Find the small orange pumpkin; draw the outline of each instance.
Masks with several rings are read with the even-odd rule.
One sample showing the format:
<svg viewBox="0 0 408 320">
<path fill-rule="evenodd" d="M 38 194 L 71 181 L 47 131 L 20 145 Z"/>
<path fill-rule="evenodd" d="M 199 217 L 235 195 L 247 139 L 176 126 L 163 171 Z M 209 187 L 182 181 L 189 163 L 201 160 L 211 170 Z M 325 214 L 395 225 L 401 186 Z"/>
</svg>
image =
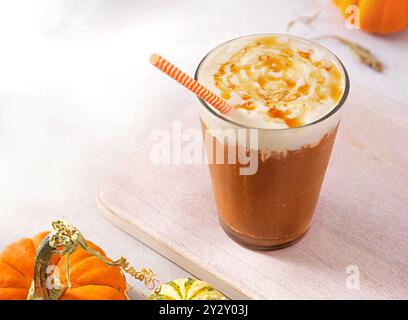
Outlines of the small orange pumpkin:
<svg viewBox="0 0 408 320">
<path fill-rule="evenodd" d="M 62 255 L 56 253 L 54 248 L 49 245 L 52 234 L 43 232 L 30 239 L 26 238 L 18 240 L 6 247 L 0 255 L 0 300 L 37 299 L 85 300 L 92 299 L 103 299 L 122 300 L 127 299 L 126 291 L 127 287 L 125 279 L 119 267 L 106 264 L 112 261 L 106 256 L 103 250 L 88 240 L 83 243 L 85 248 L 81 245 L 75 246 L 74 250 Z M 50 285 L 52 279 L 57 279 L 63 285 L 56 289 Z M 65 244 L 61 243 L 58 250 Z M 69 266 L 69 272 L 65 269 Z M 49 266 L 58 266 L 52 268 Z M 69 264 L 67 260 L 69 256 Z M 67 279 L 67 274 L 70 280 Z"/>
<path fill-rule="evenodd" d="M 360 17 L 360 28 L 365 31 L 378 34 L 387 34 L 401 31 L 408 27 L 408 0 L 332 0 L 339 8 L 344 16 L 347 17 L 351 13 L 346 10 L 349 6 L 353 5 L 359 7 Z"/>
</svg>

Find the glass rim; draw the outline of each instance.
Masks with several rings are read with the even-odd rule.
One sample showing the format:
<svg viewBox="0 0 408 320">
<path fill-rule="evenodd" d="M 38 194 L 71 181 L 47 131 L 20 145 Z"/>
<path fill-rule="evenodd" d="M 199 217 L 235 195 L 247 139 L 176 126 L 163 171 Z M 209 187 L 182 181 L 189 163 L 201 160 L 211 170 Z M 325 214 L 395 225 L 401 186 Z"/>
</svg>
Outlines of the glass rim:
<svg viewBox="0 0 408 320">
<path fill-rule="evenodd" d="M 347 70 L 339 58 L 335 54 L 325 47 L 315 41 L 289 34 L 281 33 L 259 33 L 255 34 L 250 34 L 237 37 L 226 41 L 218 45 L 206 54 L 202 59 L 198 65 L 194 75 L 194 78 L 197 82 L 201 66 L 213 52 L 219 48 L 233 41 L 243 38 L 261 36 L 279 36 L 293 38 L 313 45 L 321 49 L 335 60 L 341 68 L 345 81 L 344 90 L 341 98 L 335 107 L 329 112 L 322 117 L 314 121 L 297 127 L 279 128 L 262 128 L 251 126 L 241 124 L 225 117 L 222 113 L 215 111 L 215 108 L 206 103 L 202 98 L 197 97 L 201 104 L 210 112 L 217 117 L 229 123 L 242 128 L 264 130 L 271 130 L 275 131 L 284 130 L 292 130 L 307 127 L 321 122 L 329 118 L 335 114 L 341 109 L 347 99 L 350 88 L 350 82 Z"/>
</svg>

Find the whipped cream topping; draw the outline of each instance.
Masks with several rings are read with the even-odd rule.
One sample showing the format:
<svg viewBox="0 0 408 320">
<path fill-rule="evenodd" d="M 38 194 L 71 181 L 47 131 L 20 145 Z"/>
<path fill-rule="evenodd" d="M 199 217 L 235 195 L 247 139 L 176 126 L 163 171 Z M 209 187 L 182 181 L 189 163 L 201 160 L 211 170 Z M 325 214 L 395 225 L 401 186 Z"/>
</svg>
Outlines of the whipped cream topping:
<svg viewBox="0 0 408 320">
<path fill-rule="evenodd" d="M 241 125 L 258 128 L 275 129 L 298 127 L 315 121 L 323 117 L 336 107 L 343 95 L 345 88 L 345 78 L 342 67 L 337 59 L 326 50 L 319 46 L 296 37 L 279 35 L 257 35 L 239 38 L 226 43 L 212 51 L 201 64 L 197 80 L 219 95 L 233 106 L 234 110 L 223 116 Z"/>
</svg>

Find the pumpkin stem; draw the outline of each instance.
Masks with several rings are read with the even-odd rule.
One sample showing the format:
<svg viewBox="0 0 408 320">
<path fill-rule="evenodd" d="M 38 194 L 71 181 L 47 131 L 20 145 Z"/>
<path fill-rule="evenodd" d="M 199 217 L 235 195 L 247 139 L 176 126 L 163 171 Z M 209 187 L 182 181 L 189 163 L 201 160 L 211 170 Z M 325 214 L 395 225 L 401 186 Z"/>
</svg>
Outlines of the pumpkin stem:
<svg viewBox="0 0 408 320">
<path fill-rule="evenodd" d="M 55 268 L 52 264 L 52 260 L 57 253 L 49 243 L 50 235 L 46 236 L 38 248 L 34 269 L 34 277 L 26 300 L 58 300 L 65 290 L 65 286 L 60 282 L 58 277 L 54 277 L 53 273 Z"/>
<path fill-rule="evenodd" d="M 126 258 L 122 257 L 115 261 L 111 261 L 103 256 L 98 252 L 88 246 L 85 239 L 78 229 L 61 219 L 53 222 L 52 225 L 54 231 L 44 238 L 37 252 L 34 270 L 34 277 L 27 299 L 32 300 L 40 299 L 43 300 L 58 300 L 65 290 L 65 286 L 60 281 L 56 273 L 53 272 L 55 268 L 50 268 L 53 259 L 55 255 L 63 256 L 67 254 L 66 265 L 66 277 L 69 289 L 71 285 L 69 270 L 69 257 L 79 246 L 108 265 L 115 267 L 119 267 L 121 271 L 144 283 L 148 289 L 153 290 L 160 284 L 158 280 L 154 278 L 157 275 L 150 269 L 143 268 L 139 271 L 135 270 L 129 263 Z"/>
<path fill-rule="evenodd" d="M 73 287 L 71 286 L 70 271 L 70 266 L 69 262 L 70 254 L 67 254 L 66 261 L 66 276 L 68 287 L 69 288 Z"/>
</svg>

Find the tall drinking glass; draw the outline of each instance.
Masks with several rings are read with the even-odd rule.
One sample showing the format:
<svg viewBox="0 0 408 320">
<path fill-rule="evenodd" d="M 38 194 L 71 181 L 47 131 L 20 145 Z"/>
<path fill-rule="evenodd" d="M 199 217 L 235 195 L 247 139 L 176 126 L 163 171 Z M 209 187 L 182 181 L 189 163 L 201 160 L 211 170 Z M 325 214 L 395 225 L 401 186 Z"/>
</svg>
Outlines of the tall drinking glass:
<svg viewBox="0 0 408 320">
<path fill-rule="evenodd" d="M 333 68 L 339 70 L 341 88 L 331 88 L 340 95 L 335 105 L 329 107 L 330 111 L 310 123 L 290 126 L 291 122 L 287 122 L 289 126 L 267 128 L 263 125 L 258 127 L 220 113 L 201 99 L 200 116 L 207 152 L 213 190 L 221 226 L 230 237 L 239 243 L 252 248 L 264 250 L 276 249 L 288 246 L 301 239 L 310 227 L 335 139 L 341 115 L 341 111 L 348 94 L 349 82 L 346 70 L 336 56 L 318 44 L 293 36 L 275 34 L 246 36 L 226 42 L 207 54 L 199 65 L 195 77 L 206 86 L 214 76 L 215 71 L 221 69 L 216 62 L 220 55 L 225 59 L 239 48 L 241 42 L 266 36 L 287 38 L 304 48 L 302 52 L 309 52 L 308 49 L 321 52 L 330 59 Z M 323 73 L 331 72 L 328 66 L 323 65 L 328 71 Z M 229 69 L 237 68 L 229 64 Z"/>
</svg>

